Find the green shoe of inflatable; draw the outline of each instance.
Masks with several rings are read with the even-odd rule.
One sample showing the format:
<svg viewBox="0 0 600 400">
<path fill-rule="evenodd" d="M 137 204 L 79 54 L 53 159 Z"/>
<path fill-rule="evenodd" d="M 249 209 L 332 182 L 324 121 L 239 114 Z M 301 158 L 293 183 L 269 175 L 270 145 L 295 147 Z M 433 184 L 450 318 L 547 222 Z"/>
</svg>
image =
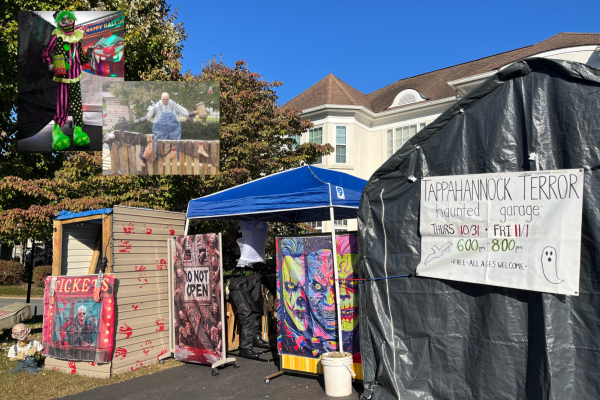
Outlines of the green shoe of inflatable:
<svg viewBox="0 0 600 400">
<path fill-rule="evenodd" d="M 52 146 L 54 150 L 59 151 L 69 147 L 70 141 L 68 137 L 63 134 L 61 130 L 59 125 L 55 123 L 53 127 L 52 134 Z"/>
<path fill-rule="evenodd" d="M 74 132 L 73 136 L 75 145 L 78 146 L 85 146 L 89 144 L 90 140 L 87 134 L 82 131 L 82 127 L 76 126 Z"/>
</svg>

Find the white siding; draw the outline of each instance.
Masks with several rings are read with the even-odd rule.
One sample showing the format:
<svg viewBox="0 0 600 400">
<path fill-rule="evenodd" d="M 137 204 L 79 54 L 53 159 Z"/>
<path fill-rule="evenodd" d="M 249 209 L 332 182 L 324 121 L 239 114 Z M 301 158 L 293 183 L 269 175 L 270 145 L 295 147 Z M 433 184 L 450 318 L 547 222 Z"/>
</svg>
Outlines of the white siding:
<svg viewBox="0 0 600 400">
<path fill-rule="evenodd" d="M 86 222 L 82 223 L 70 224 L 63 225 L 63 233 L 61 275 L 75 276 L 88 274 L 89 267 L 97 237 L 102 225 Z"/>
</svg>

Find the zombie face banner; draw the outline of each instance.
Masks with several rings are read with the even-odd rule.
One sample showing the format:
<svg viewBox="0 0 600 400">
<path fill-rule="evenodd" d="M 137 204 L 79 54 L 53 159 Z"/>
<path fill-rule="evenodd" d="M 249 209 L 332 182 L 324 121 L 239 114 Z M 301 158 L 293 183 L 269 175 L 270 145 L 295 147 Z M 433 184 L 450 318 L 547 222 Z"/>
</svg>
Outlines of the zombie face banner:
<svg viewBox="0 0 600 400">
<path fill-rule="evenodd" d="M 217 234 L 201 234 L 203 235 L 180 236 L 173 240 L 173 265 L 174 321 L 173 321 L 175 344 L 175 359 L 180 361 L 207 364 L 212 364 L 222 359 L 225 349 L 222 337 L 224 324 L 221 313 L 222 301 L 221 246 L 220 239 Z"/>
<path fill-rule="evenodd" d="M 89 73 L 107 77 L 124 77 L 124 13 L 118 13 L 109 18 L 78 27 L 85 33 L 82 40 L 84 49 L 93 46 L 91 61 L 83 66 L 84 70 Z"/>
<path fill-rule="evenodd" d="M 278 308 L 278 344 L 280 354 L 294 355 L 312 358 L 318 358 L 322 353 L 338 350 L 334 276 L 332 257 L 331 236 L 277 237 L 277 286 Z M 358 305 L 356 281 L 350 280 L 356 278 L 358 269 L 357 257 L 358 249 L 355 235 L 336 236 L 338 269 L 340 280 L 340 293 L 344 350 L 353 353 L 356 362 L 361 359 L 358 344 Z"/>
<path fill-rule="evenodd" d="M 75 361 L 85 361 L 97 363 L 106 363 L 111 361 L 114 342 L 114 275 L 104 275 L 98 294 L 95 287 L 98 275 L 88 275 L 86 276 L 71 276 L 47 277 L 44 298 L 44 312 L 43 337 L 44 355 L 64 360 Z"/>
</svg>

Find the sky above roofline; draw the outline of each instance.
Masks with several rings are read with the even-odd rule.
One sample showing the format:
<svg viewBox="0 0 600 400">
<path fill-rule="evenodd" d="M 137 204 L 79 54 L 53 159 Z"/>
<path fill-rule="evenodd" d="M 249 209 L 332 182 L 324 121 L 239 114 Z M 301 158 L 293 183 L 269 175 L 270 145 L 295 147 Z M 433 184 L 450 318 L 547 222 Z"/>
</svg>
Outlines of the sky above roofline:
<svg viewBox="0 0 600 400">
<path fill-rule="evenodd" d="M 227 3 L 227 8 L 217 13 L 198 13 L 197 2 L 189 0 L 175 0 L 170 3 L 179 9 L 178 21 L 184 22 L 188 36 L 184 49 L 183 69 L 200 73 L 200 63 L 222 54 L 224 63 L 231 66 L 238 60 L 245 60 L 252 72 L 257 72 L 270 81 L 281 81 L 285 84 L 277 89 L 280 105 L 285 103 L 331 73 L 366 95 L 398 80 L 538 43 L 561 32 L 599 32 L 600 1 L 576 0 L 567 3 L 555 1 L 507 1 L 500 3 L 473 1 L 460 2 L 436 1 L 410 3 L 393 1 L 378 2 L 338 1 L 263 1 L 250 3 L 234 0 Z"/>
</svg>

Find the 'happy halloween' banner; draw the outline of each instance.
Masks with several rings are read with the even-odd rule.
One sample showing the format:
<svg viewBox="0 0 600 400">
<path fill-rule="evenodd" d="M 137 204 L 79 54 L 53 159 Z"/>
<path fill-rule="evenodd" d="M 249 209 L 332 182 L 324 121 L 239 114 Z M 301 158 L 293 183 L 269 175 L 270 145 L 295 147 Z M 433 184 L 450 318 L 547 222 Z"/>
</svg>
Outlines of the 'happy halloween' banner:
<svg viewBox="0 0 600 400">
<path fill-rule="evenodd" d="M 95 301 L 95 288 L 98 275 L 87 275 L 85 276 L 71 276 L 47 277 L 44 296 L 44 312 L 43 335 L 44 355 L 64 360 L 106 363 L 111 361 L 114 342 L 114 275 L 104 275 L 100 291 L 96 297 L 99 301 Z"/>
<path fill-rule="evenodd" d="M 93 46 L 93 51 L 90 63 L 85 64 L 83 68 L 86 72 L 107 77 L 124 77 L 124 14 L 121 12 L 103 20 L 78 27 L 84 34 L 82 41 L 84 50 L 89 46 Z"/>
</svg>

